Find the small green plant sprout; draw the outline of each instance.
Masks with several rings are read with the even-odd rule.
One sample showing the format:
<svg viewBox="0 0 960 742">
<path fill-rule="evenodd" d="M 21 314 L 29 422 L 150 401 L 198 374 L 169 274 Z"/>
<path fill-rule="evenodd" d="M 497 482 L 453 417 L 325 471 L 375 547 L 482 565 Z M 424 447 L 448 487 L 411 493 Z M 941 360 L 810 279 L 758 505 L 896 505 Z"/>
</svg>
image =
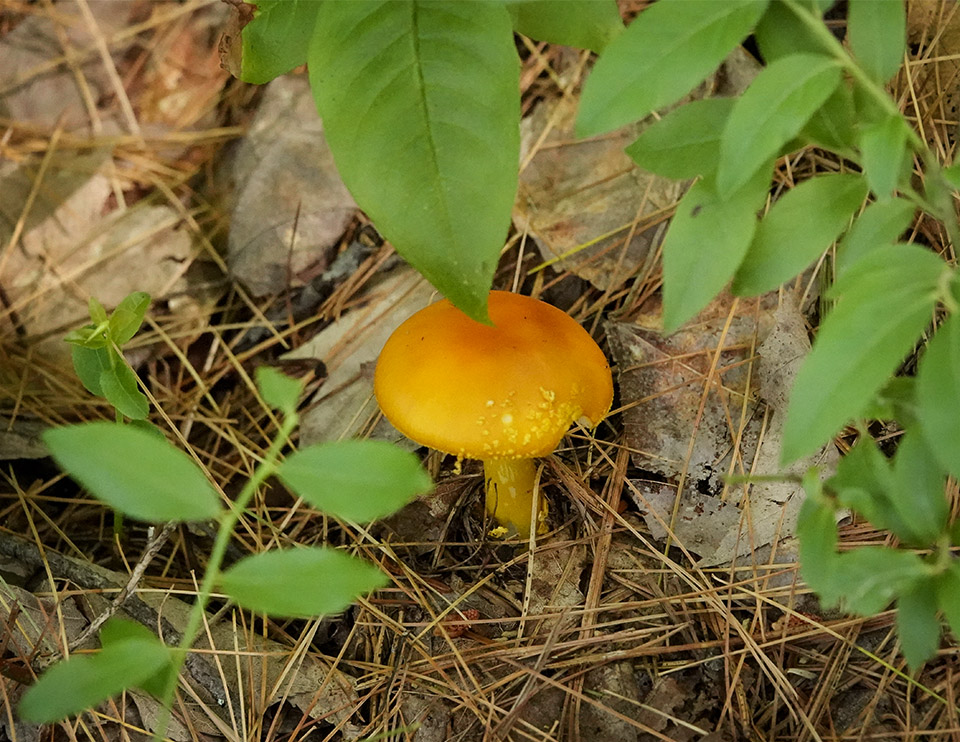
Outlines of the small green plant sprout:
<svg viewBox="0 0 960 742">
<path fill-rule="evenodd" d="M 255 377 L 263 402 L 281 413 L 279 429 L 264 457 L 233 502 L 227 499 L 193 460 L 162 437 L 130 425 L 94 422 L 49 429 L 43 437 L 56 462 L 92 495 L 131 518 L 153 522 L 216 521 L 216 537 L 180 645 L 168 648 L 151 630 L 128 620 L 110 619 L 100 633 L 102 649 L 92 654 L 78 654 L 51 666 L 24 695 L 19 710 L 23 720 L 50 723 L 80 713 L 129 688 L 139 688 L 161 699 L 167 712 L 155 731 L 155 738 L 163 737 L 176 691 L 180 670 L 201 628 L 204 612 L 215 590 L 247 610 L 283 617 L 310 617 L 342 611 L 359 597 L 388 583 L 387 575 L 378 567 L 337 548 L 309 546 L 278 549 L 246 557 L 224 569 L 224 559 L 233 531 L 252 499 L 268 477 L 276 476 L 296 495 L 328 515 L 347 521 L 368 521 L 388 515 L 433 485 L 415 456 L 385 442 L 356 440 L 311 446 L 282 455 L 298 422 L 297 406 L 302 385 L 271 368 L 260 367 Z M 109 319 L 94 320 L 99 333 Z M 111 337 L 123 339 L 132 323 L 123 331 Z"/>
<path fill-rule="evenodd" d="M 122 349 L 140 329 L 151 300 L 146 292 L 134 292 L 124 298 L 109 316 L 100 302 L 92 296 L 89 301 L 91 323 L 66 335 L 65 341 L 71 344 L 74 369 L 86 389 L 96 396 L 103 397 L 115 408 L 118 422 L 126 418 L 133 420 L 145 420 L 149 412 L 149 401 L 138 386 L 136 375 L 122 355 Z"/>
<path fill-rule="evenodd" d="M 518 182 L 520 100 L 518 59 L 514 31 L 542 40 L 600 51 L 624 29 L 615 0 L 506 0 L 483 2 L 456 0 L 354 0 L 350 2 L 292 2 L 288 0 L 259 0 L 249 22 L 241 30 L 235 73 L 244 81 L 261 84 L 307 62 L 311 88 L 341 177 L 355 199 L 400 254 L 467 315 L 487 322 L 487 297 L 509 225 Z"/>
<path fill-rule="evenodd" d="M 753 297 L 778 288 L 819 262 L 829 285 L 822 297 L 825 316 L 792 390 L 782 443 L 784 465 L 814 453 L 851 422 L 860 426 L 860 439 L 823 486 L 815 473 L 805 479 L 808 496 L 799 520 L 802 574 L 826 605 L 838 604 L 855 613 L 873 614 L 895 601 L 901 648 L 912 669 L 934 654 L 939 644 L 938 610 L 960 638 L 960 562 L 953 555 L 959 529 L 950 520 L 945 477 L 960 477 L 960 326 L 957 270 L 951 257 L 960 246 L 955 194 L 960 184 L 960 165 L 944 168 L 884 89 L 903 63 L 906 12 L 902 0 L 848 0 L 847 47 L 837 39 L 821 18 L 833 0 L 658 0 L 605 48 L 584 86 L 577 124 L 581 136 L 597 136 L 678 102 L 748 36 L 753 36 L 766 65 L 738 98 L 694 101 L 677 107 L 645 130 L 627 151 L 640 166 L 670 178 L 697 179 L 679 203 L 663 244 L 663 322 L 669 332 L 691 319 L 728 285 L 737 296 Z M 757 218 L 767 199 L 776 158 L 805 147 L 817 147 L 833 166 L 791 189 Z M 868 547 L 837 551 L 836 509 L 846 508 L 895 535 L 902 548 Z M 919 210 L 941 222 L 951 246 L 939 251 L 900 240 Z M 867 433 L 867 421 L 880 417 L 897 421 L 903 430 L 891 459 L 879 450 Z M 904 359 L 932 333 L 914 379 L 894 379 Z M 922 176 L 911 178 L 914 162 L 922 164 Z"/>
</svg>

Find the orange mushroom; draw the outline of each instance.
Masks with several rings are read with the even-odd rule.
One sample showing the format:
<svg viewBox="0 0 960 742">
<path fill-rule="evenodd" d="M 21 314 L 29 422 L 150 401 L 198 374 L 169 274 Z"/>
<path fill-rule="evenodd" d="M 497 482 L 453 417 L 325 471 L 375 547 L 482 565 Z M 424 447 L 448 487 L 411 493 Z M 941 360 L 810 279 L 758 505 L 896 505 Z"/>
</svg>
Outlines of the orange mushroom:
<svg viewBox="0 0 960 742">
<path fill-rule="evenodd" d="M 504 527 L 502 534 L 512 531 L 528 537 L 536 519 L 539 531 L 546 515 L 546 506 L 533 502 L 536 467 L 533 459 L 552 453 L 574 420 L 594 428 L 609 411 L 614 393 L 609 365 L 593 338 L 571 317 L 555 307 L 529 297 L 506 292 L 491 292 L 488 302 L 493 327 L 473 321 L 445 299 L 412 315 L 391 335 L 380 354 L 375 373 L 375 393 L 382 412 L 399 431 L 418 443 L 458 457 L 483 460 L 485 474 L 487 511 Z"/>
</svg>

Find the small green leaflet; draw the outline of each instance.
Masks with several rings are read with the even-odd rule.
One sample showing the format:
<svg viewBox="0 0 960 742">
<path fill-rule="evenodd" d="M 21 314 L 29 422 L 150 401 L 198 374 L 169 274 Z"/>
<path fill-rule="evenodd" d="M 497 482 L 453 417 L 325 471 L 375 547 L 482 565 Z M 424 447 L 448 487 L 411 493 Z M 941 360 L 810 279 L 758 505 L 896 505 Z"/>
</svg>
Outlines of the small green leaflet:
<svg viewBox="0 0 960 742">
<path fill-rule="evenodd" d="M 960 316 L 952 315 L 942 324 L 928 344 L 920 362 L 917 374 L 917 399 L 920 425 L 926 441 L 941 465 L 955 478 L 960 478 Z"/>
<path fill-rule="evenodd" d="M 852 91 L 843 80 L 818 110 L 814 113 L 801 130 L 800 135 L 802 140 L 820 147 L 830 149 L 852 159 L 855 154 L 853 150 L 856 144 L 857 133 L 855 127 L 855 110 Z"/>
<path fill-rule="evenodd" d="M 878 122 L 863 128 L 859 135 L 858 144 L 861 153 L 864 172 L 871 189 L 881 200 L 892 195 L 905 171 L 908 133 L 906 121 L 899 115 L 890 115 Z M 885 4 L 891 0 L 880 0 L 880 4 Z"/>
<path fill-rule="evenodd" d="M 757 224 L 756 213 L 763 203 L 769 184 L 771 164 L 768 168 L 759 170 L 752 181 L 727 200 L 718 198 L 709 179 L 696 182 L 679 203 L 663 244 L 664 300 L 664 327 L 666 332 L 672 332 L 694 316 L 727 284 L 739 265 L 748 247 Z"/>
<path fill-rule="evenodd" d="M 265 83 L 306 62 L 310 43 L 321 3 L 316 0 L 257 0 L 254 19 L 241 30 L 242 52 L 239 78 L 245 82 L 259 84 Z"/>
<path fill-rule="evenodd" d="M 717 176 L 718 191 L 721 195 L 733 192 L 751 177 L 770 158 L 776 156 L 781 147 L 796 136 L 818 108 L 826 101 L 840 82 L 840 64 L 833 58 L 812 54 L 795 54 L 777 60 L 761 71 L 736 103 L 723 130 L 720 145 L 720 158 Z"/>
<path fill-rule="evenodd" d="M 116 357 L 112 367 L 104 369 L 101 373 L 99 385 L 105 399 L 121 413 L 130 419 L 142 420 L 147 418 L 149 411 L 149 402 L 146 396 L 139 390 L 136 375 L 121 357 Z"/>
<path fill-rule="evenodd" d="M 873 615 L 883 610 L 899 595 L 930 574 L 930 568 L 916 553 L 884 547 L 861 547 L 839 554 L 834 566 L 835 571 L 833 580 L 836 592 L 841 596 L 841 604 L 850 612 L 866 616 Z"/>
<path fill-rule="evenodd" d="M 937 602 L 945 617 L 955 638 L 960 637 L 960 561 L 953 557 L 946 571 L 937 576 L 936 589 Z"/>
<path fill-rule="evenodd" d="M 731 50 L 748 35 L 766 7 L 767 0 L 661 0 L 648 6 L 606 49 L 597 62 L 584 87 L 576 128 L 578 136 L 585 137 L 603 133 L 640 119 L 678 100 L 715 70 Z"/>
<path fill-rule="evenodd" d="M 78 655 L 50 667 L 26 693 L 19 706 L 19 713 L 23 720 L 34 723 L 52 723 L 89 709 L 129 688 L 136 687 L 170 663 L 170 651 L 153 635 L 149 639 L 140 637 L 117 638 L 96 655 Z M 104 632 L 110 632 L 113 619 L 104 626 Z"/>
<path fill-rule="evenodd" d="M 100 380 L 103 373 L 111 369 L 110 353 L 115 353 L 112 348 L 103 347 L 91 348 L 73 344 L 71 351 L 74 370 L 86 389 L 96 396 L 104 396 L 100 384 Z"/>
<path fill-rule="evenodd" d="M 615 0 L 506 0 L 506 7 L 512 18 L 514 30 L 526 36 L 540 41 L 588 49 L 599 53 L 617 36 L 625 29 Z"/>
<path fill-rule="evenodd" d="M 218 496 L 199 468 L 182 452 L 149 432 L 129 426 L 105 422 L 94 422 L 46 430 L 42 438 L 60 466 L 96 497 L 120 512 L 140 520 L 157 522 L 202 520 L 216 517 L 220 512 Z"/>
<path fill-rule="evenodd" d="M 914 245 L 897 245 L 877 248 L 849 268 L 835 286 L 833 293 L 840 296 L 839 302 L 822 324 L 812 350 L 797 375 L 791 395 L 783 437 L 782 457 L 785 464 L 819 450 L 846 423 L 860 414 L 912 347 L 928 323 L 937 300 L 937 289 L 946 266 L 933 252 Z"/>
<path fill-rule="evenodd" d="M 719 149 L 720 133 L 734 104 L 734 98 L 712 98 L 690 102 L 676 109 L 644 130 L 637 140 L 626 148 L 626 152 L 641 168 L 665 177 L 681 180 L 715 172 Z"/>
<path fill-rule="evenodd" d="M 288 416 L 296 411 L 297 404 L 303 387 L 302 381 L 287 376 L 275 368 L 267 366 L 261 366 L 256 369 L 256 381 L 258 389 L 265 402 L 271 407 L 279 410 Z"/>
<path fill-rule="evenodd" d="M 835 605 L 841 596 L 836 589 L 834 581 L 838 534 L 834 510 L 816 498 L 811 496 L 808 490 L 808 497 L 803 503 L 797 520 L 796 533 L 799 540 L 799 556 L 802 576 L 807 585 L 817 593 L 825 605 Z"/>
<path fill-rule="evenodd" d="M 88 310 L 95 325 L 99 325 L 107 323 L 108 319 L 106 311 L 101 302 L 96 297 L 92 296 L 88 300 Z"/>
<path fill-rule="evenodd" d="M 431 490 L 434 484 L 415 456 L 385 441 L 365 441 L 351 440 L 309 446 L 288 457 L 278 469 L 277 475 L 289 489 L 326 514 L 354 522 L 367 522 L 389 515 L 414 498 Z"/>
<path fill-rule="evenodd" d="M 899 442 L 893 463 L 892 500 L 894 506 L 902 519 L 916 536 L 916 543 L 923 545 L 934 545 L 948 524 L 949 508 L 945 490 L 945 473 L 936 460 L 918 430 L 908 430 Z"/>
<path fill-rule="evenodd" d="M 461 310 L 478 321 L 487 321 L 487 297 L 508 229 L 518 181 L 519 142 L 519 65 L 509 15 L 502 4 L 492 2 L 401 0 L 359 0 L 320 4 L 316 32 L 310 44 L 309 67 L 311 87 L 323 120 L 325 133 L 342 178 L 356 200 L 398 252 Z"/>
<path fill-rule="evenodd" d="M 121 348 L 129 342 L 140 328 L 151 300 L 150 295 L 144 292 L 134 292 L 124 298 L 111 314 L 108 321 L 108 328 L 111 340 Z"/>
<path fill-rule="evenodd" d="M 926 661 L 934 656 L 939 646 L 941 629 L 937 613 L 936 580 L 929 576 L 917 580 L 900 592 L 897 602 L 897 630 L 902 652 L 911 670 L 915 671 Z"/>
<path fill-rule="evenodd" d="M 906 42 L 906 16 L 903 0 L 850 0 L 847 21 L 847 37 L 853 53 L 863 70 L 876 82 L 882 85 L 895 75 L 902 63 Z"/>
<path fill-rule="evenodd" d="M 855 221 L 838 246 L 836 260 L 836 273 L 839 277 L 851 265 L 874 248 L 895 243 L 911 224 L 916 208 L 911 202 L 900 198 L 871 203 Z"/>
<path fill-rule="evenodd" d="M 766 216 L 762 219 L 734 280 L 732 290 L 739 295 L 758 295 L 774 289 L 803 270 L 826 250 L 846 227 L 850 218 L 867 195 L 867 184 L 861 176 L 854 174 L 828 174 L 809 179 L 792 189 L 775 203 Z"/>
<path fill-rule="evenodd" d="M 358 597 L 387 584 L 388 576 L 375 566 L 334 549 L 313 547 L 270 551 L 242 559 L 222 575 L 220 581 L 222 590 L 245 609 L 280 617 L 312 617 L 343 611 Z"/>
</svg>

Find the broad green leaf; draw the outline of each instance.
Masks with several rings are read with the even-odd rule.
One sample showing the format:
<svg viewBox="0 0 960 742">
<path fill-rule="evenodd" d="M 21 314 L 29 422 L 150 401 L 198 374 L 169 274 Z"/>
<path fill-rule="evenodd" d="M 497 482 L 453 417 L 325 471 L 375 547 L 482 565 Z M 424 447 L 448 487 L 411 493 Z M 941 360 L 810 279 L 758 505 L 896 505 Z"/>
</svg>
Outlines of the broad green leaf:
<svg viewBox="0 0 960 742">
<path fill-rule="evenodd" d="M 860 205 L 867 194 L 867 184 L 861 176 L 854 174 L 828 174 L 809 179 L 791 190 L 777 201 L 760 223 L 733 283 L 733 292 L 740 295 L 758 295 L 774 289 L 802 271 L 823 253 L 846 227 L 850 218 Z"/>
<path fill-rule="evenodd" d="M 100 633 L 100 641 L 105 650 L 120 642 L 132 640 L 157 644 L 164 646 L 152 631 L 141 624 L 130 620 L 114 618 L 106 623 Z M 161 698 L 171 674 L 175 671 L 172 662 L 168 662 L 146 678 L 136 683 L 136 687 L 153 695 L 157 698 Z"/>
<path fill-rule="evenodd" d="M 333 549 L 325 548 L 299 548 L 270 551 L 242 559 L 220 577 L 221 589 L 241 606 L 247 609 L 280 617 L 310 617 L 339 612 L 346 608 L 358 597 L 388 584 L 387 575 L 374 565 Z"/>
<path fill-rule="evenodd" d="M 863 70 L 877 83 L 884 84 L 897 72 L 902 62 L 906 43 L 906 16 L 903 0 L 850 0 L 847 21 L 847 37 L 853 53 Z"/>
<path fill-rule="evenodd" d="M 506 6 L 512 18 L 514 30 L 535 40 L 587 49 L 600 53 L 608 44 L 625 29 L 615 0 L 507 0 Z"/>
<path fill-rule="evenodd" d="M 316 0 L 257 0 L 253 19 L 241 31 L 242 48 L 239 78 L 245 82 L 259 84 L 265 83 L 307 62 L 309 48 L 321 3 Z"/>
<path fill-rule="evenodd" d="M 838 535 L 835 512 L 818 499 L 809 495 L 801 507 L 796 526 L 796 533 L 799 540 L 799 556 L 802 577 L 809 587 L 815 591 L 826 605 L 835 605 L 841 597 L 834 580 Z"/>
<path fill-rule="evenodd" d="M 857 137 L 855 126 L 855 108 L 851 91 L 847 84 L 841 82 L 823 104 L 810 118 L 800 131 L 800 138 L 806 142 L 852 157 Z"/>
<path fill-rule="evenodd" d="M 296 411 L 297 404 L 304 385 L 300 380 L 287 376 L 275 368 L 267 366 L 261 366 L 256 369 L 256 382 L 260 393 L 266 403 L 271 407 L 279 410 L 288 416 Z"/>
<path fill-rule="evenodd" d="M 916 553 L 884 547 L 860 547 L 847 552 L 840 553 L 835 564 L 835 581 L 838 586 L 844 607 L 851 612 L 866 616 L 873 615 L 883 610 L 899 595 L 930 574 L 930 569 Z"/>
<path fill-rule="evenodd" d="M 149 402 L 146 396 L 139 390 L 136 375 L 122 358 L 116 357 L 112 366 L 102 371 L 99 382 L 103 397 L 121 413 L 127 417 L 136 420 L 146 419 L 149 413 Z"/>
<path fill-rule="evenodd" d="M 71 349 L 74 370 L 86 389 L 96 396 L 104 396 L 100 384 L 100 380 L 103 373 L 111 368 L 110 354 L 114 351 L 110 348 L 104 347 L 92 348 L 74 345 Z"/>
<path fill-rule="evenodd" d="M 796 14 L 789 9 L 781 0 L 772 0 L 755 28 L 754 36 L 764 61 L 769 64 L 781 58 L 798 53 L 808 53 L 830 55 L 833 51 L 805 25 Z"/>
<path fill-rule="evenodd" d="M 950 562 L 949 567 L 936 578 L 936 590 L 937 602 L 945 617 L 955 638 L 960 638 L 960 561 L 954 558 Z"/>
<path fill-rule="evenodd" d="M 367 441 L 351 440 L 309 446 L 288 457 L 278 469 L 277 475 L 289 489 L 325 513 L 344 519 L 357 522 L 371 521 L 393 513 L 412 499 L 431 490 L 434 484 L 415 456 L 385 441 Z"/>
<path fill-rule="evenodd" d="M 89 709 L 129 688 L 136 687 L 170 662 L 170 651 L 155 637 L 148 640 L 143 638 L 127 638 L 112 643 L 96 655 L 76 655 L 67 661 L 58 663 L 49 668 L 25 694 L 19 706 L 20 715 L 23 720 L 35 723 L 52 723 Z"/>
<path fill-rule="evenodd" d="M 795 54 L 777 60 L 761 71 L 736 103 L 728 118 L 721 137 L 719 165 L 717 175 L 718 191 L 722 194 L 733 192 L 749 179 L 768 160 L 776 155 L 782 146 L 797 135 L 816 110 L 826 101 L 840 82 L 840 69 L 836 59 L 814 54 Z"/>
<path fill-rule="evenodd" d="M 907 152 L 907 140 L 908 136 L 907 125 L 900 115 L 891 115 L 878 122 L 865 127 L 860 133 L 858 144 L 862 157 L 864 172 L 871 189 L 880 199 L 891 196 L 899 183 L 904 167 L 904 159 Z M 879 0 L 881 6 L 891 0 Z"/>
<path fill-rule="evenodd" d="M 710 98 L 691 102 L 676 109 L 644 130 L 637 140 L 626 148 L 626 152 L 641 168 L 665 177 L 681 180 L 715 172 L 719 151 L 720 133 L 735 101 L 731 98 Z"/>
<path fill-rule="evenodd" d="M 919 364 L 916 385 L 919 423 L 927 443 L 942 466 L 955 478 L 960 478 L 960 315 L 951 315 L 940 327 L 929 342 Z"/>
<path fill-rule="evenodd" d="M 729 282 L 747 249 L 757 224 L 756 213 L 761 206 L 769 185 L 770 172 L 769 168 L 759 171 L 752 181 L 726 201 L 716 195 L 712 182 L 705 180 L 696 182 L 679 203 L 663 244 L 664 300 L 664 329 L 670 333 L 694 316 Z"/>
<path fill-rule="evenodd" d="M 934 544 L 946 527 L 949 514 L 949 509 L 945 491 L 945 474 L 918 430 L 908 430 L 899 442 L 893 463 L 892 502 L 900 516 L 917 537 L 916 543 L 926 545 Z"/>
<path fill-rule="evenodd" d="M 134 292 L 124 298 L 111 314 L 108 321 L 108 325 L 112 341 L 121 347 L 131 340 L 140 328 L 151 300 L 150 295 L 144 292 Z"/>
<path fill-rule="evenodd" d="M 936 580 L 932 577 L 926 577 L 903 589 L 897 600 L 897 629 L 902 652 L 911 670 L 915 671 L 925 662 L 935 655 L 940 643 L 941 628 L 937 613 Z"/>
<path fill-rule="evenodd" d="M 94 422 L 46 430 L 43 435 L 43 440 L 60 466 L 97 498 L 130 517 L 146 521 L 189 521 L 215 518 L 220 512 L 218 496 L 199 468 L 183 452 L 148 432 L 128 426 L 105 422 Z"/>
<path fill-rule="evenodd" d="M 508 228 L 517 186 L 519 151 L 519 66 L 508 13 L 500 3 L 462 1 L 428 2 L 421 0 L 358 0 L 321 4 L 309 61 L 310 81 L 338 169 L 355 199 L 397 251 L 458 307 L 476 320 L 487 321 L 487 296 Z"/>
<path fill-rule="evenodd" d="M 594 136 L 640 119 L 678 100 L 716 69 L 730 51 L 748 35 L 768 4 L 765 0 L 661 0 L 648 6 L 606 49 L 597 62 L 584 87 L 576 127 L 578 137 Z"/>
<path fill-rule="evenodd" d="M 865 410 L 863 414 L 864 419 L 870 420 L 899 421 L 903 427 L 911 428 L 917 426 L 917 419 L 915 385 L 915 378 L 898 376 L 888 380 L 884 387 L 879 390 L 870 404 Z"/>
<path fill-rule="evenodd" d="M 871 203 L 855 221 L 837 248 L 836 272 L 839 277 L 847 268 L 876 247 L 886 246 L 895 243 L 911 224 L 916 208 L 911 202 L 900 198 Z"/>
<path fill-rule="evenodd" d="M 791 395 L 784 432 L 782 451 L 783 462 L 789 462 L 814 452 L 825 443 L 847 422 L 860 414 L 887 378 L 891 376 L 929 322 L 937 297 L 937 287 L 946 265 L 933 252 L 914 245 L 898 245 L 877 248 L 849 268 L 834 287 L 841 298 L 821 326 L 811 352 L 798 372 Z"/>
</svg>

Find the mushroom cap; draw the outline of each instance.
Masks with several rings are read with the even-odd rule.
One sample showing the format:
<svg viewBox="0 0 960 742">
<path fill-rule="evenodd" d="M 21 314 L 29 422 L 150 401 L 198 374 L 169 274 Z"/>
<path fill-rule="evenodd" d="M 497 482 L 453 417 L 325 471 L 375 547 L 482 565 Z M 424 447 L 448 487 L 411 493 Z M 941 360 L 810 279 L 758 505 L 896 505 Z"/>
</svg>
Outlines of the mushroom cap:
<svg viewBox="0 0 960 742">
<path fill-rule="evenodd" d="M 613 396 L 611 371 L 604 355 L 588 332 L 567 314 L 549 304 L 518 294 L 496 291 L 489 294 L 489 313 L 494 326 L 477 323 L 444 299 L 410 316 L 389 338 L 379 356 L 375 374 L 375 393 L 382 412 L 395 427 L 417 443 L 448 453 L 474 459 L 529 458 L 546 455 L 554 450 L 573 421 L 584 418 L 592 428 L 609 412 Z"/>
</svg>

